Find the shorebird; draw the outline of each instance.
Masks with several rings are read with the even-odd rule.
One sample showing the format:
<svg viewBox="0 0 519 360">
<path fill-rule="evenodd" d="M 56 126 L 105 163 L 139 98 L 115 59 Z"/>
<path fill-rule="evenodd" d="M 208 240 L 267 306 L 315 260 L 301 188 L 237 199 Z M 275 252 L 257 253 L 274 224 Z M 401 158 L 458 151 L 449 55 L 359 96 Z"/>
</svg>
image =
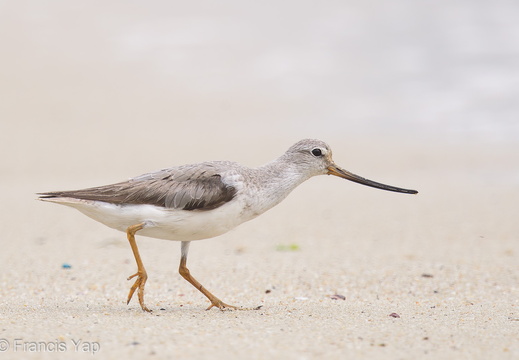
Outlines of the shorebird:
<svg viewBox="0 0 519 360">
<path fill-rule="evenodd" d="M 236 309 L 236 306 L 226 304 L 206 289 L 191 275 L 187 265 L 187 258 L 190 242 L 214 237 L 225 233 L 241 224 L 254 218 L 278 204 L 294 189 L 303 182 L 316 175 L 332 175 L 375 188 L 401 193 L 416 194 L 417 191 L 387 185 L 366 179 L 338 167 L 332 159 L 332 151 L 325 141 L 306 139 L 295 143 L 280 157 L 258 168 L 249 168 L 230 161 L 216 161 L 173 167 L 141 175 L 119 183 L 73 191 L 62 191 L 39 193 L 39 199 L 69 206 L 105 225 L 126 233 L 137 264 L 137 272 L 127 279 L 136 278 L 127 298 L 128 305 L 137 289 L 139 303 L 143 311 L 150 311 L 144 302 L 144 289 L 148 277 L 139 253 L 135 238 L 136 232 L 144 236 L 181 242 L 181 258 L 179 268 L 179 274 L 206 296 L 211 303 L 207 310 L 213 307 Z"/>
</svg>

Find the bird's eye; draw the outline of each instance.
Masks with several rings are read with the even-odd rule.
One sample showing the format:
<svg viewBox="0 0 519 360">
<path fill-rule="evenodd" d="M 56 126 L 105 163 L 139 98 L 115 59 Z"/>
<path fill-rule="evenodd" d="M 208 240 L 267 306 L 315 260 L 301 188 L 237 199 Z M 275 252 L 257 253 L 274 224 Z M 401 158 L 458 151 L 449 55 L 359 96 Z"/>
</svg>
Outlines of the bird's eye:
<svg viewBox="0 0 519 360">
<path fill-rule="evenodd" d="M 322 152 L 321 149 L 317 148 L 313 149 L 311 152 L 314 156 L 318 157 L 322 156 Z"/>
</svg>

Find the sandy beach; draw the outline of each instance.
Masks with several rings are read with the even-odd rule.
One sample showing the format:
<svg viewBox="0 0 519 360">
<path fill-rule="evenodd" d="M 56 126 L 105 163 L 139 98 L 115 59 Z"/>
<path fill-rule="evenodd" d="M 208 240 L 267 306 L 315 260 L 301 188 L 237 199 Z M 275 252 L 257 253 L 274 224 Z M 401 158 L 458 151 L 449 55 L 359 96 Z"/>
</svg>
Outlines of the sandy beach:
<svg viewBox="0 0 519 360">
<path fill-rule="evenodd" d="M 403 63 L 402 68 L 415 70 L 414 75 L 370 64 L 338 73 L 340 58 L 351 66 L 378 55 L 370 48 L 356 47 L 353 34 L 343 50 L 322 49 L 323 58 L 310 58 L 300 67 L 275 62 L 276 52 L 262 58 L 271 73 L 258 72 L 247 60 L 260 57 L 245 39 L 233 37 L 222 16 L 206 14 L 199 20 L 195 9 L 180 9 L 171 25 L 168 5 L 155 3 L 148 12 L 133 8 L 120 18 L 114 5 L 90 27 L 94 6 L 79 10 L 62 3 L 46 10 L 34 3 L 28 13 L 12 1 L 1 24 L 5 47 L 2 91 L 0 206 L 2 233 L 0 240 L 0 355 L 10 358 L 243 359 L 519 359 L 519 144 L 512 120 L 519 112 L 512 100 L 518 93 L 517 82 L 508 81 L 492 70 L 509 66 L 506 79 L 519 79 L 518 64 L 502 60 L 516 48 L 505 39 L 489 51 L 504 57 L 485 63 L 488 87 L 466 82 L 482 73 L 475 61 L 488 50 L 474 41 L 471 53 L 452 53 L 450 47 L 437 47 L 444 56 L 474 65 L 452 78 L 426 71 L 428 66 L 442 74 L 439 64 Z M 36 201 L 36 192 L 73 189 L 112 183 L 164 167 L 209 160 L 230 160 L 256 167 L 281 155 L 293 143 L 308 136 L 329 142 L 337 164 L 357 174 L 384 183 L 419 190 L 419 195 L 394 194 L 327 176 L 313 178 L 296 189 L 285 201 L 260 217 L 220 237 L 192 243 L 188 263 L 193 275 L 223 301 L 252 310 L 205 311 L 209 302 L 178 274 L 181 243 L 136 237 L 149 276 L 145 298 L 153 313 L 143 313 L 135 298 L 128 306 L 125 301 L 132 282 L 125 279 L 137 269 L 125 234 L 105 227 L 70 208 Z M 324 22 L 331 33 L 343 15 L 355 20 L 366 38 L 384 33 L 384 28 L 371 33 L 359 24 L 378 18 L 381 13 L 336 3 Z M 274 25 L 287 39 L 282 40 L 274 33 L 257 33 L 247 27 L 242 10 L 233 9 L 241 27 L 265 53 L 271 44 L 291 39 L 279 22 Z M 395 45 L 381 50 L 405 58 L 409 53 Z M 192 37 L 165 41 L 187 26 Z M 445 11 L 438 7 L 432 14 L 436 30 Z M 303 31 L 306 17 L 297 15 L 292 26 Z M 227 61 L 227 51 L 242 55 L 236 64 Z M 195 31 L 201 23 L 216 25 L 216 30 Z M 476 40 L 478 32 L 468 25 L 466 36 Z M 487 36 L 497 36 L 508 28 L 497 28 Z M 215 54 L 207 63 L 191 60 Z M 174 51 L 180 47 L 187 52 L 184 59 Z M 435 40 L 415 31 L 417 39 Z M 331 73 L 317 71 L 319 62 Z M 163 33 L 157 44 L 149 39 Z M 225 51 L 209 46 L 216 41 Z"/>
<path fill-rule="evenodd" d="M 39 178 L 17 183 L 16 177 L 4 182 L 3 217 L 1 295 L 2 338 L 10 342 L 10 356 L 27 354 L 14 340 L 64 342 L 68 348 L 64 355 L 77 354 L 73 342 L 81 341 L 100 346 L 98 354 L 104 358 L 124 357 L 185 358 L 315 358 L 319 357 L 416 358 L 428 355 L 438 358 L 514 358 L 518 353 L 518 226 L 515 216 L 519 199 L 507 165 L 515 160 L 514 148 L 494 149 L 494 155 L 479 147 L 470 148 L 471 152 L 457 153 L 455 149 L 420 148 L 413 144 L 408 166 L 402 160 L 377 162 L 378 154 L 355 156 L 359 166 L 395 184 L 416 185 L 421 194 L 412 196 L 382 192 L 330 177 L 315 178 L 302 185 L 283 203 L 257 219 L 221 237 L 193 243 L 189 261 L 192 272 L 212 291 L 229 303 L 251 308 L 261 306 L 260 310 L 234 311 L 205 310 L 208 301 L 177 274 L 180 244 L 141 237 L 137 239 L 149 274 L 146 296 L 153 313 L 143 313 L 135 300 L 128 305 L 124 304 L 130 283 L 125 280 L 136 268 L 125 234 L 104 227 L 69 208 L 34 201 L 33 191 L 40 190 Z M 64 187 L 70 181 L 50 172 L 42 174 L 45 191 L 55 182 Z M 390 159 L 403 159 L 409 148 L 401 144 L 383 153 Z M 92 178 L 112 170 L 100 166 L 98 175 L 78 176 L 78 182 L 94 183 Z M 431 150 L 447 161 L 423 161 L 419 167 L 413 162 L 430 157 Z M 336 161 L 346 157 L 348 147 L 337 142 Z M 456 164 L 469 162 L 467 156 L 479 158 L 481 162 L 458 170 Z M 38 352 L 42 358 L 56 356 L 56 352 Z M 133 165 L 120 174 L 136 172 Z M 344 295 L 344 299 L 332 299 L 332 295 Z M 258 145 L 251 153 L 262 153 Z"/>
</svg>

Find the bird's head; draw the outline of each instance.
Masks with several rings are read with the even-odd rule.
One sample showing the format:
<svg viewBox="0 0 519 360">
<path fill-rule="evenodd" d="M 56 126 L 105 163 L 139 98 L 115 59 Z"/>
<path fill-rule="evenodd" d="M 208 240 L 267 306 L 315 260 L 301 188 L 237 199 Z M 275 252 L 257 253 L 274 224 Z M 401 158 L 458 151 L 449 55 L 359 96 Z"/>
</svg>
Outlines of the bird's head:
<svg viewBox="0 0 519 360">
<path fill-rule="evenodd" d="M 384 190 L 403 193 L 413 194 L 417 194 L 419 191 L 396 187 L 376 182 L 362 177 L 343 169 L 335 164 L 332 158 L 332 152 L 330 147 L 324 142 L 320 140 L 306 139 L 298 142 L 288 149 L 286 156 L 290 157 L 293 162 L 305 169 L 310 176 L 321 175 L 332 175 L 368 186 Z"/>
</svg>

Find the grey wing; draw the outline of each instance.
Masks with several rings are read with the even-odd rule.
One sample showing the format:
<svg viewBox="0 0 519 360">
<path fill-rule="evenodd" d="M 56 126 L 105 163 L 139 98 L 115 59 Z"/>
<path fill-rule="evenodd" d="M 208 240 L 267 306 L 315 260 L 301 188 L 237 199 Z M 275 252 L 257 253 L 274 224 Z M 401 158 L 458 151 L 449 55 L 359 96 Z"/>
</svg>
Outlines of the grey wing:
<svg viewBox="0 0 519 360">
<path fill-rule="evenodd" d="M 115 204 L 148 204 L 170 208 L 186 210 L 208 210 L 216 208 L 232 200 L 236 194 L 236 188 L 222 181 L 222 175 L 215 166 L 208 164 L 199 164 L 177 167 L 143 175 L 121 183 L 75 191 L 52 192 L 40 194 L 42 198 L 59 197 L 69 197 L 86 200 L 102 201 Z"/>
</svg>

